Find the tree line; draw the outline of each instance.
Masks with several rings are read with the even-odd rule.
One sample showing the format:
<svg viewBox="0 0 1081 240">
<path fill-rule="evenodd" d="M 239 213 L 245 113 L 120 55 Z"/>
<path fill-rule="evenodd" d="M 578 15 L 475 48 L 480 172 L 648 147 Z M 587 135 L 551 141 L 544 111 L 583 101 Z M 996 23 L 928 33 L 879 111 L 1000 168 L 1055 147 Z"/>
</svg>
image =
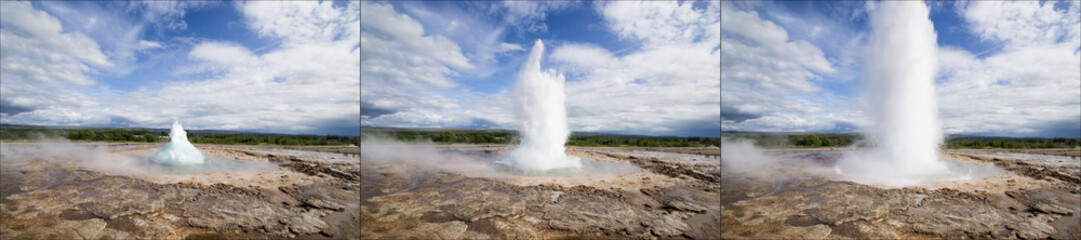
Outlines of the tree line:
<svg viewBox="0 0 1081 240">
<path fill-rule="evenodd" d="M 864 142 L 862 134 L 846 133 L 831 133 L 817 134 L 795 133 L 725 133 L 723 136 L 751 140 L 756 146 L 766 148 L 792 148 L 845 147 L 868 147 L 871 143 Z M 952 149 L 993 148 L 1013 149 L 1034 148 L 1073 148 L 1081 146 L 1081 139 L 1071 138 L 1021 138 L 999 137 L 953 136 L 944 138 L 943 148 Z"/>
<path fill-rule="evenodd" d="M 380 134 L 387 135 L 400 141 L 430 141 L 434 143 L 445 144 L 518 144 L 520 140 L 517 134 L 511 131 L 489 130 L 445 130 L 441 132 L 416 130 L 394 130 L 390 131 L 376 131 Z M 720 138 L 692 137 L 665 137 L 643 136 L 613 135 L 578 135 L 572 134 L 564 145 L 571 146 L 599 146 L 622 147 L 691 147 L 720 146 Z"/>
<path fill-rule="evenodd" d="M 169 142 L 168 131 L 153 131 L 146 129 L 136 129 L 86 128 L 80 129 L 72 128 L 66 129 L 56 128 L 13 126 L 2 126 L 0 130 L 0 140 L 32 140 L 54 138 L 65 138 L 72 141 L 136 142 L 154 143 L 159 142 Z M 360 137 L 330 135 L 326 136 L 310 135 L 292 135 L 249 133 L 200 133 L 187 132 L 189 142 L 198 144 L 253 145 L 291 145 L 295 146 L 304 145 L 360 145 Z"/>
<path fill-rule="evenodd" d="M 945 144 L 947 148 L 953 149 L 966 148 L 998 148 L 1013 149 L 1036 148 L 1075 148 L 1081 145 L 1081 139 L 1061 138 L 1012 138 L 990 137 L 969 137 L 956 137 L 948 138 Z"/>
<path fill-rule="evenodd" d="M 690 137 L 663 137 L 641 136 L 605 135 L 594 135 L 592 136 L 571 136 L 567 143 L 570 146 L 597 146 L 620 147 L 702 147 L 713 146 L 720 147 L 720 138 Z"/>
<path fill-rule="evenodd" d="M 391 133 L 400 141 L 424 141 L 429 140 L 436 143 L 452 143 L 475 144 L 510 144 L 515 137 L 515 135 L 509 132 L 495 131 L 462 131 L 457 133 L 449 131 L 437 132 L 432 132 L 422 133 L 418 131 L 404 131 Z"/>
</svg>

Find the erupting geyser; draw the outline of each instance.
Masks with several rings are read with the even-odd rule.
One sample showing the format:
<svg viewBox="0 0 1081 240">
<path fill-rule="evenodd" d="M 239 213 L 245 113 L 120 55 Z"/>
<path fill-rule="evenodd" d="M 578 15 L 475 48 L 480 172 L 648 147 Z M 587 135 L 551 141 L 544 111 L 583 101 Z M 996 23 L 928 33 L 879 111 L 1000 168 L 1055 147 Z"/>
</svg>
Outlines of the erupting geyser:
<svg viewBox="0 0 1081 240">
<path fill-rule="evenodd" d="M 868 82 L 876 126 L 866 133 L 877 148 L 868 153 L 848 156 L 836 167 L 837 172 L 853 178 L 858 181 L 891 185 L 911 185 L 930 180 L 943 180 L 957 177 L 938 156 L 942 137 L 937 116 L 938 111 L 934 79 L 937 69 L 937 52 L 936 33 L 930 20 L 928 7 L 919 1 L 879 1 L 878 11 L 871 14 L 871 33 L 866 51 L 864 77 Z"/>
<path fill-rule="evenodd" d="M 566 120 L 564 85 L 565 77 L 553 70 L 541 71 L 540 64 L 544 48 L 542 41 L 537 39 L 527 61 L 523 65 L 518 80 L 515 92 L 517 96 L 516 111 L 520 124 L 518 129 L 521 136 L 521 144 L 511 153 L 510 158 L 502 161 L 523 171 L 532 172 L 540 172 L 557 169 L 579 169 L 583 165 L 578 158 L 565 155 L 564 145 L 570 133 Z"/>
<path fill-rule="evenodd" d="M 204 164 L 205 156 L 187 140 L 186 133 L 178 121 L 174 121 L 169 135 L 171 139 L 170 142 L 152 156 L 151 160 L 158 163 L 173 165 L 187 165 Z"/>
</svg>

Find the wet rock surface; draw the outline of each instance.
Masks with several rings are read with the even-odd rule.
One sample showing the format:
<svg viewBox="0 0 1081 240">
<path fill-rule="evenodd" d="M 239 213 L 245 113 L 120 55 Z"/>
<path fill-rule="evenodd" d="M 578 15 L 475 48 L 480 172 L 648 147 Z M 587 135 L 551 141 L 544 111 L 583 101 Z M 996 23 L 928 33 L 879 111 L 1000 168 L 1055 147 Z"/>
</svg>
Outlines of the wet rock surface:
<svg viewBox="0 0 1081 240">
<path fill-rule="evenodd" d="M 775 238 L 798 239 L 886 239 L 911 238 L 986 239 L 1081 239 L 1081 218 L 1076 218 L 1081 205 L 1080 183 L 1070 180 L 1080 171 L 1072 166 L 1052 166 L 1038 162 L 1011 159 L 989 158 L 976 155 L 963 155 L 965 160 L 1000 166 L 1008 172 L 988 179 L 928 187 L 888 188 L 835 180 L 809 175 L 794 174 L 789 177 L 772 178 L 726 173 L 722 179 L 722 239 L 754 239 Z"/>
<path fill-rule="evenodd" d="M 319 176 L 292 183 L 282 182 L 265 182 L 267 178 L 243 179 L 226 175 L 234 180 L 210 184 L 197 181 L 184 181 L 173 183 L 160 183 L 160 179 L 99 172 L 45 159 L 20 159 L 4 158 L 0 188 L 0 239 L 134 239 L 237 238 L 290 238 L 294 237 L 320 239 L 337 238 L 356 239 L 360 237 L 359 229 L 360 221 L 358 192 L 359 184 L 331 175 Z M 344 173 L 360 168 L 356 166 L 338 168 L 332 164 L 305 156 L 295 156 L 296 161 Z M 261 186 L 269 184 L 284 184 L 286 188 L 295 189 L 297 193 L 292 194 Z M 267 175 L 299 174 L 285 166 Z M 233 154 L 244 155 L 245 147 L 237 147 Z M 198 181 L 201 175 L 185 176 Z M 9 164 L 26 160 L 31 164 Z"/>
<path fill-rule="evenodd" d="M 400 172 L 375 164 L 364 162 L 361 174 L 361 205 L 362 239 L 639 239 L 718 239 L 720 235 L 719 189 L 702 190 L 712 186 L 719 187 L 719 182 L 711 182 L 680 172 L 674 178 L 667 175 L 654 173 L 646 167 L 641 170 L 652 178 L 663 179 L 672 178 L 680 184 L 646 186 L 639 188 L 638 183 L 612 182 L 569 186 L 555 183 L 513 185 L 508 179 L 479 177 L 441 171 Z M 707 169 L 675 161 L 658 161 L 656 165 L 669 165 L 673 169 Z M 608 160 L 632 162 L 628 156 L 615 156 Z M 623 187 L 604 187 L 612 184 Z"/>
</svg>

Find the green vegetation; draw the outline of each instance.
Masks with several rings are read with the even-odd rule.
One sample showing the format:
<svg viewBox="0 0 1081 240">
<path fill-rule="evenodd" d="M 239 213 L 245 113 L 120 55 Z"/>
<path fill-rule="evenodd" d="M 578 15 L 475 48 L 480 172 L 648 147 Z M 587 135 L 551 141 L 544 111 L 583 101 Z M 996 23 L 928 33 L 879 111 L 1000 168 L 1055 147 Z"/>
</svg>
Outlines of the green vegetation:
<svg viewBox="0 0 1081 240">
<path fill-rule="evenodd" d="M 119 142 L 149 142 L 151 143 L 159 141 L 159 135 L 150 133 L 147 129 L 131 130 L 104 130 L 106 131 L 100 130 L 96 132 L 90 129 L 84 129 L 77 131 L 68 131 L 65 137 L 70 140 L 98 141 Z"/>
<path fill-rule="evenodd" d="M 441 132 L 421 131 L 398 131 L 388 133 L 400 141 L 423 141 L 430 140 L 437 143 L 449 143 L 488 144 L 509 144 L 514 137 L 512 133 L 504 131 L 470 131 L 445 131 Z"/>
<path fill-rule="evenodd" d="M 283 145 L 298 146 L 321 145 L 355 145 L 359 146 L 359 137 L 327 136 L 305 135 L 249 134 L 251 133 L 239 134 L 195 134 L 189 133 L 189 141 L 193 143 L 212 144 L 229 144 L 258 145 Z"/>
<path fill-rule="evenodd" d="M 752 140 L 755 146 L 766 148 L 808 148 L 831 147 L 845 147 L 856 143 L 862 140 L 862 136 L 855 134 L 833 133 L 738 133 L 723 133 L 722 136 L 727 137 Z"/>
<path fill-rule="evenodd" d="M 951 149 L 972 148 L 997 148 L 1014 149 L 1037 148 L 1073 148 L 1081 146 L 1081 139 L 1057 138 L 1015 138 L 993 137 L 984 137 L 964 136 L 962 137 L 952 137 L 947 139 L 946 143 L 946 147 Z"/>
<path fill-rule="evenodd" d="M 363 128 L 362 134 L 380 135 L 401 141 L 429 141 L 440 144 L 517 144 L 519 140 L 516 132 L 501 130 L 419 129 L 373 128 Z M 600 146 L 623 147 L 691 147 L 720 146 L 720 138 L 686 137 L 667 137 L 639 136 L 604 134 L 589 134 L 573 133 L 567 141 L 566 146 Z"/>
<path fill-rule="evenodd" d="M 26 140 L 49 139 L 57 139 L 64 138 L 68 130 L 60 128 L 50 127 L 34 127 L 22 126 L 0 125 L 0 140 Z"/>
<path fill-rule="evenodd" d="M 136 142 L 168 142 L 168 130 L 160 129 L 128 128 L 94 128 L 18 126 L 2 125 L 0 129 L 0 140 L 17 140 L 21 141 L 32 140 L 65 138 L 74 141 Z M 187 135 L 190 142 L 200 144 L 221 144 L 232 145 L 236 144 L 255 145 L 359 145 L 360 137 L 303 135 L 269 134 L 241 132 L 211 132 L 189 131 Z"/>
<path fill-rule="evenodd" d="M 847 133 L 753 133 L 737 132 L 727 133 L 721 135 L 727 138 L 746 139 L 753 141 L 756 146 L 764 148 L 806 148 L 829 147 L 846 147 L 855 144 L 859 147 L 866 147 L 866 143 L 860 142 L 863 138 L 861 134 Z M 950 149 L 994 148 L 1011 149 L 1036 148 L 1073 148 L 1081 146 L 1081 139 L 1061 138 L 1022 138 L 1000 137 L 954 136 L 950 136 L 945 139 L 944 147 Z"/>
<path fill-rule="evenodd" d="M 598 146 L 621 147 L 693 147 L 720 146 L 720 138 L 685 137 L 663 137 L 641 136 L 609 135 L 592 135 L 578 136 L 572 135 L 566 145 L 573 146 Z"/>
</svg>

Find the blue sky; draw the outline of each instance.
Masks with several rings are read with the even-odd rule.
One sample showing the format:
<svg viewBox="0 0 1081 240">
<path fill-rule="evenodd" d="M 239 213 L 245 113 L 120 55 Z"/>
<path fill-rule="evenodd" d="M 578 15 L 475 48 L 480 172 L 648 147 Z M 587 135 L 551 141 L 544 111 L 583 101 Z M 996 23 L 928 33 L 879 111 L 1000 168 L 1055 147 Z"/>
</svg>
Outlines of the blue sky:
<svg viewBox="0 0 1081 240">
<path fill-rule="evenodd" d="M 935 79 L 941 125 L 945 134 L 1053 137 L 1081 137 L 1081 9 L 1077 1 L 970 2 L 926 1 L 937 36 L 939 66 Z M 864 89 L 865 77 L 861 77 L 867 35 L 870 30 L 869 17 L 876 11 L 891 11 L 873 3 L 846 1 L 829 2 L 825 1 L 733 1 L 722 3 L 722 129 L 736 131 L 853 132 L 873 127 L 868 104 L 869 94 Z"/>
<path fill-rule="evenodd" d="M 13 124 L 167 128 L 175 118 L 191 129 L 211 129 L 306 134 L 359 135 L 359 1 L 253 2 L 187 2 L 55 1 L 29 2 L 3 1 L 0 23 L 0 123 Z"/>
<path fill-rule="evenodd" d="M 364 1 L 361 5 L 361 126 L 444 128 L 514 129 L 517 123 L 513 108 L 513 89 L 516 76 L 535 41 L 542 40 L 545 49 L 542 67 L 565 75 L 568 121 L 572 131 L 657 135 L 697 136 L 719 136 L 720 128 L 720 17 L 720 1 L 649 2 L 489 1 L 467 2 L 420 1 L 394 2 Z"/>
</svg>

